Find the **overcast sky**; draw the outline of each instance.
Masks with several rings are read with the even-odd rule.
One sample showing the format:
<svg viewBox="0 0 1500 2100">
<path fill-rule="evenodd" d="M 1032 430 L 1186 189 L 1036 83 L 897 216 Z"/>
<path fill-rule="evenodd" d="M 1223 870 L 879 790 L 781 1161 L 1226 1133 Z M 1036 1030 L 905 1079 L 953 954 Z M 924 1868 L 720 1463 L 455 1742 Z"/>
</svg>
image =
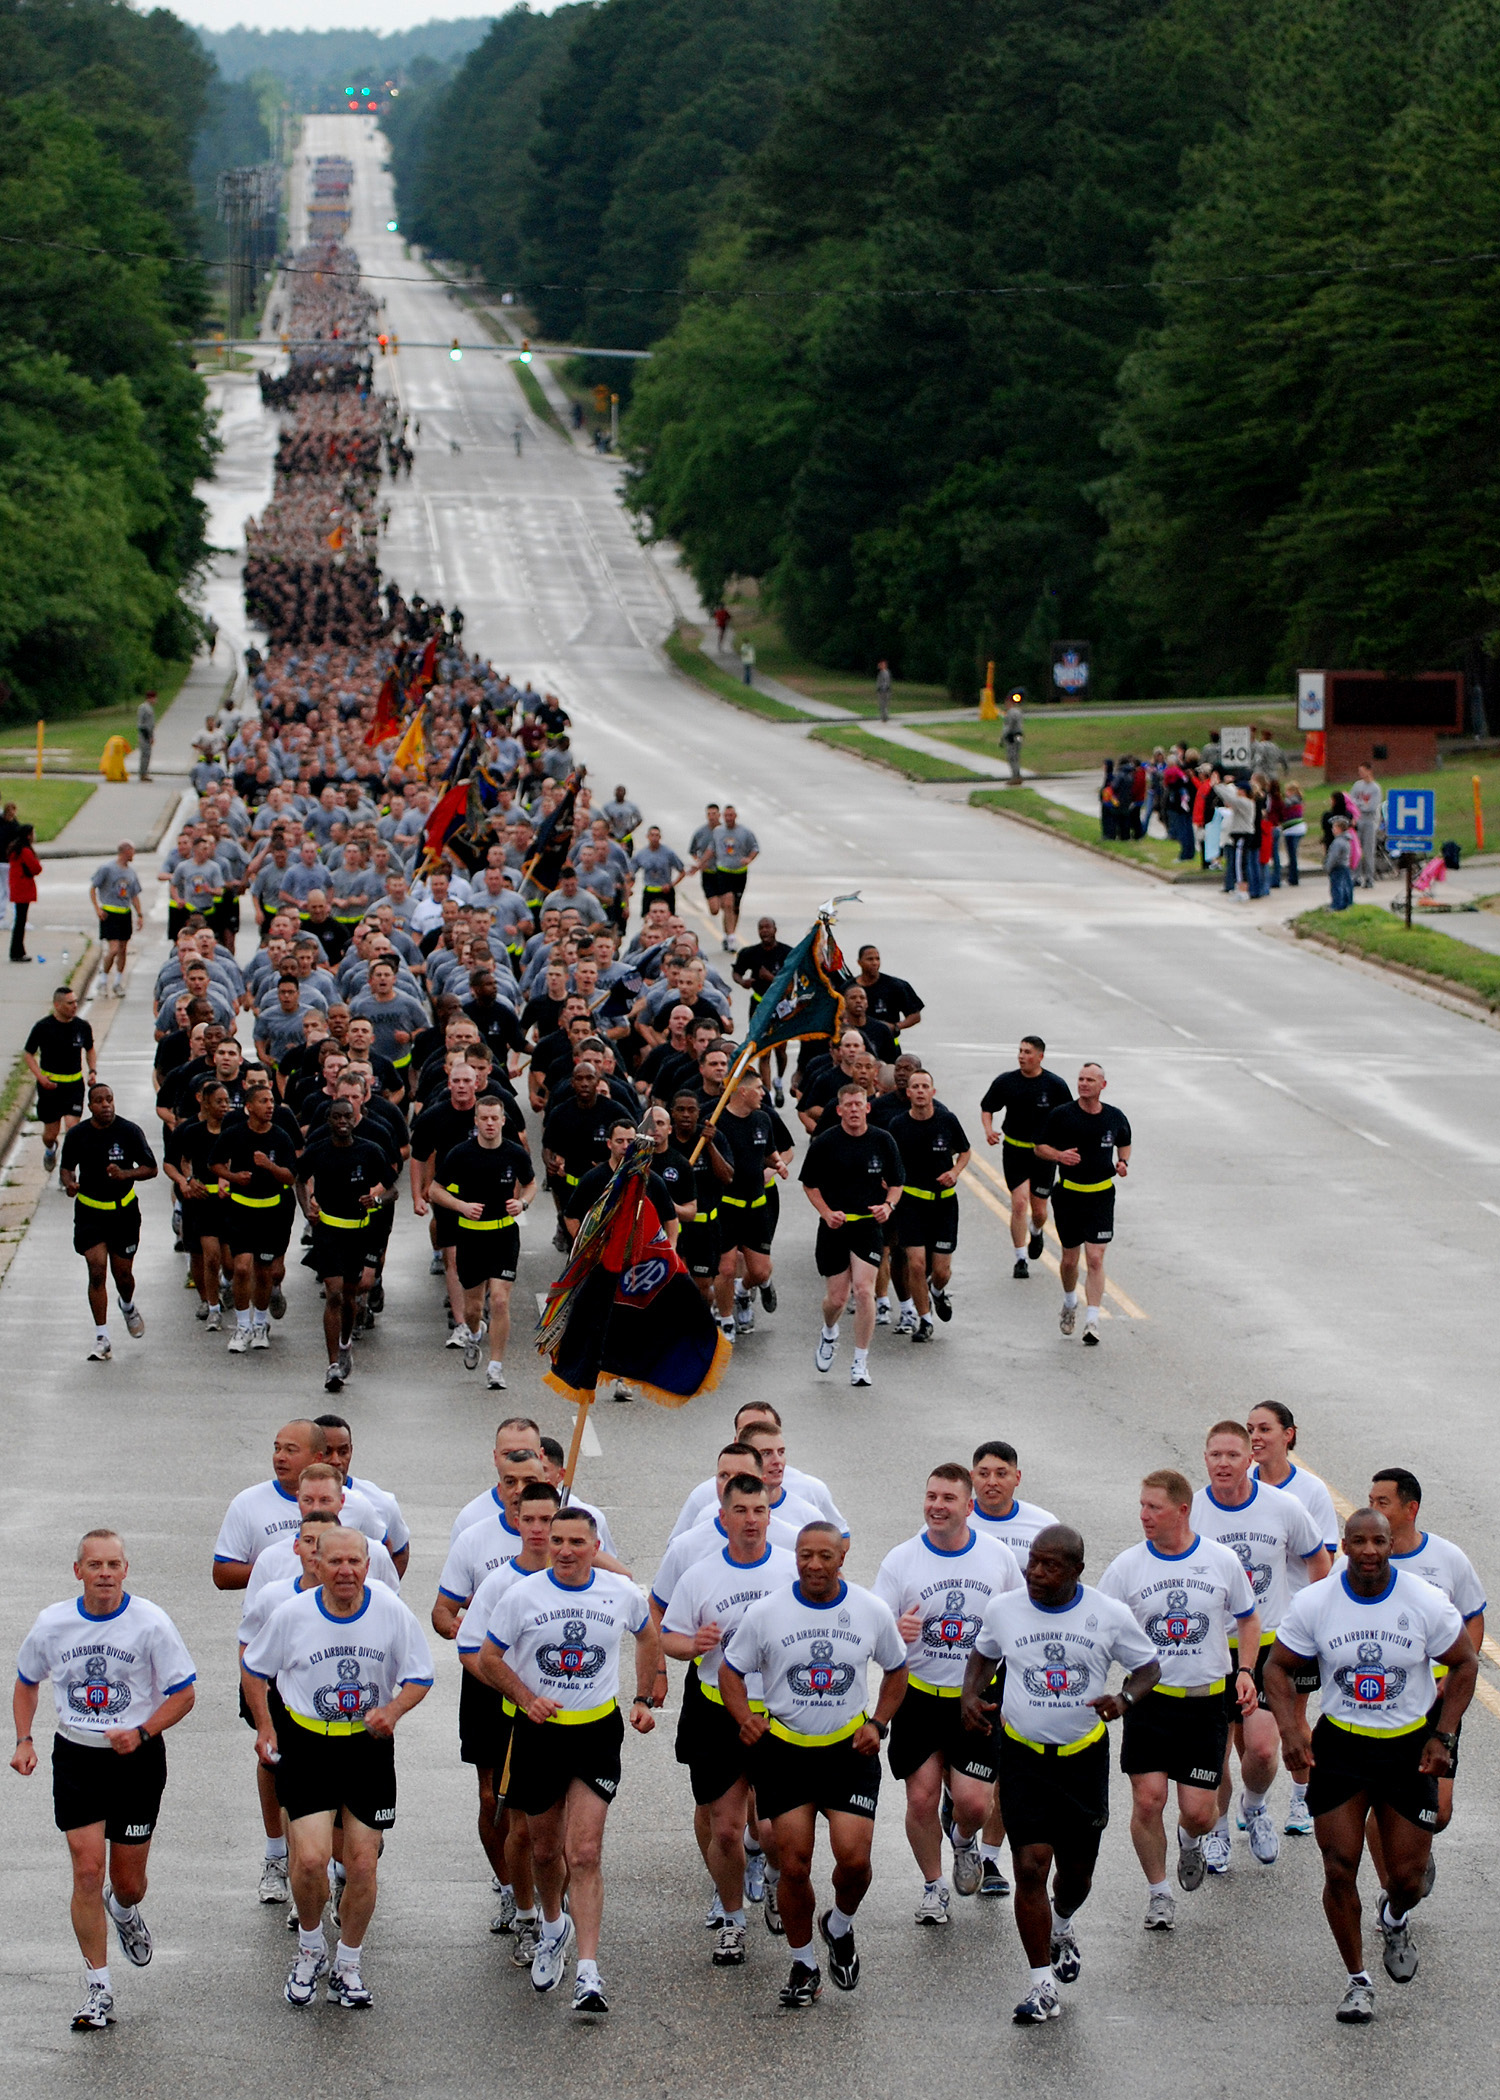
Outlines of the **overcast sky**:
<svg viewBox="0 0 1500 2100">
<path fill-rule="evenodd" d="M 510 0 L 492 0 L 490 5 L 479 5 L 476 0 L 188 0 L 174 9 L 186 22 L 215 32 L 242 25 L 263 29 L 367 29 L 384 33 L 418 26 L 430 20 L 490 17 L 505 11 Z M 532 0 L 533 12 L 550 12 L 559 0 Z"/>
</svg>

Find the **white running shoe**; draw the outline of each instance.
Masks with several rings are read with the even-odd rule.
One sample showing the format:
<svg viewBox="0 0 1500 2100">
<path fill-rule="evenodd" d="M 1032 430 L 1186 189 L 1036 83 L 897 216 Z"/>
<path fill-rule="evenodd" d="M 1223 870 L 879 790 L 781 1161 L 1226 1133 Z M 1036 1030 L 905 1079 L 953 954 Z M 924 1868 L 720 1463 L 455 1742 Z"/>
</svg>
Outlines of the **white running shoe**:
<svg viewBox="0 0 1500 2100">
<path fill-rule="evenodd" d="M 852 1387 L 871 1387 L 873 1382 L 868 1367 L 868 1363 L 856 1363 L 851 1366 L 850 1383 Z"/>
<path fill-rule="evenodd" d="M 514 1928 L 517 1910 L 517 1906 L 513 1890 L 507 1890 L 502 1888 L 500 1892 L 500 1906 L 498 1911 L 492 1918 L 489 1929 L 492 1934 L 510 1934 Z"/>
<path fill-rule="evenodd" d="M 1383 1940 L 1383 1963 L 1387 1973 L 1393 1981 L 1403 1984 L 1413 1980 L 1418 1968 L 1418 1954 L 1410 1938 L 1409 1918 L 1398 1925 L 1387 1923 L 1388 1907 L 1383 1902 L 1377 1917 Z"/>
<path fill-rule="evenodd" d="M 1280 1840 L 1268 1807 L 1264 1805 L 1257 1809 L 1246 1808 L 1242 1798 L 1242 1810 L 1246 1819 L 1246 1827 L 1251 1853 L 1258 1863 L 1266 1865 L 1275 1864 L 1279 1857 Z"/>
<path fill-rule="evenodd" d="M 716 1931 L 724 1922 L 724 1916 L 721 1897 L 715 1891 L 703 1921 L 705 1929 Z"/>
<path fill-rule="evenodd" d="M 1307 1808 L 1305 1795 L 1294 1795 L 1289 1804 L 1283 1827 L 1285 1834 L 1300 1836 L 1314 1834 L 1313 1819 Z"/>
<path fill-rule="evenodd" d="M 1056 1980 L 1062 1984 L 1070 1984 L 1076 1980 L 1081 1971 L 1081 1949 L 1070 1922 L 1066 1931 L 1053 1930 L 1050 1941 L 1049 1956 Z"/>
<path fill-rule="evenodd" d="M 328 1979 L 326 1995 L 328 2003 L 348 2009 L 369 2009 L 373 2004 L 373 1995 L 363 1983 L 358 1969 L 346 1967 L 335 1967 Z"/>
<path fill-rule="evenodd" d="M 1222 1875 L 1228 1872 L 1231 1860 L 1231 1842 L 1228 1832 L 1216 1828 L 1203 1837 L 1201 1846 L 1207 1871 L 1211 1874 Z"/>
<path fill-rule="evenodd" d="M 555 1939 L 541 1935 L 531 1966 L 532 1987 L 539 1993 L 549 1993 L 563 1982 L 576 1935 L 571 1915 L 564 1913 L 562 1933 Z"/>
<path fill-rule="evenodd" d="M 122 1303 L 120 1307 L 128 1332 L 132 1338 L 138 1339 L 143 1337 L 145 1330 L 145 1322 L 139 1308 L 133 1305 L 127 1310 Z"/>
<path fill-rule="evenodd" d="M 534 1918 L 517 1921 L 514 1930 L 514 1941 L 511 1957 L 514 1966 L 530 1969 L 540 1942 L 540 1923 Z"/>
<path fill-rule="evenodd" d="M 112 1348 L 110 1342 L 106 1341 L 97 1341 L 93 1349 L 89 1352 L 87 1361 L 104 1363 L 112 1361 Z"/>
<path fill-rule="evenodd" d="M 596 1973 L 592 1980 L 576 1978 L 572 2009 L 574 2013 L 589 2018 L 607 2015 L 610 2010 L 602 1977 Z"/>
<path fill-rule="evenodd" d="M 764 1901 L 766 1882 L 766 1865 L 764 1853 L 747 1850 L 745 1868 L 744 1887 L 745 1901 L 750 1904 L 759 1904 Z"/>
<path fill-rule="evenodd" d="M 1064 1304 L 1060 1311 L 1059 1328 L 1062 1335 L 1069 1338 L 1074 1333 L 1076 1324 L 1076 1308 Z"/>
<path fill-rule="evenodd" d="M 926 1926 L 946 1926 L 950 1921 L 949 1911 L 950 1897 L 948 1888 L 941 1883 L 934 1886 L 924 1886 L 920 1903 L 914 1915 L 917 1923 Z"/>
<path fill-rule="evenodd" d="M 264 1904 L 284 1904 L 290 1901 L 288 1862 L 286 1858 L 272 1859 L 266 1858 L 258 1887 L 258 1900 Z"/>
<path fill-rule="evenodd" d="M 480 1349 L 480 1337 L 476 1334 L 466 1333 L 463 1342 L 463 1364 L 466 1371 L 472 1371 L 478 1368 Z"/>
<path fill-rule="evenodd" d="M 250 1329 L 237 1326 L 227 1345 L 227 1353 L 240 1354 L 249 1353 L 252 1338 Z"/>
<path fill-rule="evenodd" d="M 222 1313 L 219 1305 L 215 1304 L 205 1308 L 204 1315 L 206 1331 L 213 1333 L 220 1332 L 222 1327 Z"/>
<path fill-rule="evenodd" d="M 969 1897 L 976 1895 L 981 1885 L 983 1863 L 977 1835 L 966 1841 L 955 1839 L 953 1843 L 952 1882 L 954 1891 L 960 1896 Z"/>
<path fill-rule="evenodd" d="M 914 1310 L 905 1310 L 900 1313 L 896 1326 L 897 1333 L 901 1335 L 911 1335 L 917 1330 L 918 1316 Z"/>
<path fill-rule="evenodd" d="M 493 1361 L 488 1365 L 486 1383 L 488 1391 L 502 1391 L 507 1390 L 502 1364 L 497 1361 Z"/>
<path fill-rule="evenodd" d="M 1042 1983 L 1035 1986 L 1014 2009 L 1013 2023 L 1022 2025 L 1041 2024 L 1060 2017 L 1061 2007 L 1055 1986 L 1049 1983 Z"/>
<path fill-rule="evenodd" d="M 327 1954 L 310 1952 L 300 1948 L 288 1974 L 284 1989 L 286 2003 L 302 2009 L 312 2002 L 318 1983 L 329 1973 L 329 1960 Z"/>
<path fill-rule="evenodd" d="M 746 1959 L 746 1933 L 744 1925 L 731 1922 L 726 1919 L 720 1926 L 712 1956 L 712 1964 L 717 1967 L 742 1966 Z"/>
<path fill-rule="evenodd" d="M 271 1346 L 270 1330 L 268 1326 L 257 1326 L 252 1329 L 250 1346 L 253 1351 L 269 1350 Z"/>
<path fill-rule="evenodd" d="M 73 2031 L 95 2030 L 102 2031 L 114 2022 L 114 2003 L 111 1992 L 102 1983 L 90 1982 L 87 1986 L 85 2001 L 74 2015 L 71 2024 Z"/>
<path fill-rule="evenodd" d="M 876 1299 L 876 1325 L 882 1327 L 889 1327 L 891 1323 L 891 1307 L 889 1299 Z"/>
<path fill-rule="evenodd" d="M 1149 1895 L 1147 1910 L 1143 1922 L 1143 1928 L 1148 1931 L 1172 1931 L 1175 1927 L 1175 1901 L 1168 1892 L 1156 1892 Z"/>
<path fill-rule="evenodd" d="M 466 1331 L 455 1325 L 446 1337 L 444 1345 L 445 1349 L 464 1349 L 466 1340 Z"/>
<path fill-rule="evenodd" d="M 116 1919 L 111 1911 L 110 1918 L 115 1927 L 122 1951 L 132 1965 L 141 1968 L 150 1964 L 153 1950 L 152 1938 L 138 1907 L 133 1908 L 125 1920 Z M 105 1896 L 109 1896 L 110 1890 L 106 1887 Z"/>
<path fill-rule="evenodd" d="M 815 1353 L 816 1368 L 821 1373 L 825 1373 L 831 1369 L 836 1357 L 837 1341 L 821 1335 Z"/>
</svg>

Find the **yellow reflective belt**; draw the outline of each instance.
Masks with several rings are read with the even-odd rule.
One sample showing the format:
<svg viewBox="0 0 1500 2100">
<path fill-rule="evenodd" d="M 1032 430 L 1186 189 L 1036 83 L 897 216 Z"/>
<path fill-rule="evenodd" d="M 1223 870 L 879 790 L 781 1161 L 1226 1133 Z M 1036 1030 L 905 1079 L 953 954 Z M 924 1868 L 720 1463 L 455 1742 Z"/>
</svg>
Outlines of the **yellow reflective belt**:
<svg viewBox="0 0 1500 2100">
<path fill-rule="evenodd" d="M 1205 1686 L 1188 1688 L 1166 1686 L 1159 1683 L 1151 1689 L 1165 1696 L 1185 1699 L 1190 1696 L 1209 1696 L 1222 1693 L 1227 1679 L 1221 1678 Z"/>
<path fill-rule="evenodd" d="M 253 1198 L 237 1192 L 232 1192 L 230 1200 L 234 1203 L 247 1207 L 265 1208 L 274 1207 L 283 1200 L 280 1194 L 265 1198 Z"/>
<path fill-rule="evenodd" d="M 849 1739 L 864 1725 L 868 1717 L 863 1711 L 845 1726 L 828 1734 L 813 1734 L 798 1732 L 788 1727 L 773 1716 L 769 1721 L 770 1732 L 782 1740 L 799 1747 L 827 1747 Z"/>
<path fill-rule="evenodd" d="M 408 1050 L 404 1055 L 396 1057 L 391 1061 L 395 1069 L 400 1070 L 410 1065 L 411 1061 L 411 1054 Z"/>
<path fill-rule="evenodd" d="M 1358 1724 L 1329 1715 L 1324 1715 L 1330 1724 L 1348 1733 L 1364 1738 L 1382 1740 L 1392 1740 L 1407 1736 L 1428 1727 L 1426 1714 L 1417 1720 L 1397 1728 L 1385 1728 Z"/>
<path fill-rule="evenodd" d="M 42 1079 L 50 1083 L 57 1084 L 75 1083 L 84 1077 L 83 1069 L 65 1074 L 49 1072 L 42 1068 L 38 1067 Z"/>
<path fill-rule="evenodd" d="M 76 1200 L 89 1208 L 102 1211 L 115 1211 L 136 1200 L 134 1188 L 119 1199 L 111 1200 L 95 1199 L 79 1192 Z"/>
<path fill-rule="evenodd" d="M 472 1220 L 460 1215 L 458 1221 L 460 1229 L 484 1231 L 493 1231 L 508 1227 L 515 1228 L 516 1220 L 509 1217 L 492 1220 Z"/>
<path fill-rule="evenodd" d="M 367 1221 L 367 1218 L 348 1219 L 331 1215 L 321 1209 L 317 1223 L 341 1229 L 361 1229 Z"/>
<path fill-rule="evenodd" d="M 742 1199 L 723 1194 L 720 1200 L 726 1205 L 739 1208 L 754 1208 L 763 1207 L 767 1200 L 767 1195 L 763 1193 L 755 1199 Z"/>
<path fill-rule="evenodd" d="M 616 1710 L 616 1701 L 612 1699 L 602 1704 L 591 1708 L 579 1710 L 561 1709 L 549 1718 L 550 1723 L 560 1725 L 581 1725 L 604 1718 Z"/>
<path fill-rule="evenodd" d="M 1036 1149 L 1035 1141 L 1022 1140 L 1005 1133 L 1003 1137 L 1003 1143 L 1022 1149 Z"/>
<path fill-rule="evenodd" d="M 927 1190 L 906 1185 L 903 1194 L 922 1200 L 933 1200 L 956 1197 L 956 1189 L 952 1186 L 935 1190 Z"/>
<path fill-rule="evenodd" d="M 338 1721 L 328 1722 L 318 1718 L 306 1716 L 292 1709 L 287 1709 L 290 1716 L 298 1725 L 310 1732 L 325 1736 L 351 1736 L 366 1732 L 364 1721 Z"/>
<path fill-rule="evenodd" d="M 579 1185 L 581 1177 L 572 1175 L 565 1171 L 563 1178 L 566 1185 L 570 1187 L 575 1187 Z"/>
<path fill-rule="evenodd" d="M 1106 1730 L 1105 1725 L 1101 1720 L 1089 1733 L 1071 1744 L 1063 1745 L 1042 1744 L 1026 1737 L 1013 1728 L 1009 1722 L 1003 1722 L 1004 1732 L 1008 1737 L 1041 1755 L 1051 1754 L 1060 1757 L 1071 1756 L 1087 1748 L 1104 1737 Z"/>
<path fill-rule="evenodd" d="M 908 1680 L 911 1686 L 929 1695 L 942 1699 L 953 1699 L 961 1697 L 963 1686 L 939 1686 L 922 1679 L 914 1674 L 910 1674 Z"/>
<path fill-rule="evenodd" d="M 724 1705 L 723 1697 L 716 1685 L 710 1685 L 703 1680 L 701 1672 L 701 1658 L 694 1658 L 694 1668 L 698 1671 L 701 1694 L 708 1700 L 722 1709 Z M 763 1714 L 767 1711 L 764 1701 L 751 1698 L 748 1703 L 751 1712 Z"/>
<path fill-rule="evenodd" d="M 508 1698 L 502 1697 L 502 1710 L 505 1716 L 513 1719 L 517 1713 L 518 1709 Z"/>
<path fill-rule="evenodd" d="M 844 1211 L 843 1215 L 846 1223 L 851 1221 L 870 1220 L 874 1217 L 872 1212 Z"/>
<path fill-rule="evenodd" d="M 1113 1177 L 1091 1184 L 1083 1184 L 1064 1179 L 1062 1186 L 1065 1190 L 1083 1193 L 1095 1193 L 1105 1191 L 1113 1187 Z"/>
</svg>

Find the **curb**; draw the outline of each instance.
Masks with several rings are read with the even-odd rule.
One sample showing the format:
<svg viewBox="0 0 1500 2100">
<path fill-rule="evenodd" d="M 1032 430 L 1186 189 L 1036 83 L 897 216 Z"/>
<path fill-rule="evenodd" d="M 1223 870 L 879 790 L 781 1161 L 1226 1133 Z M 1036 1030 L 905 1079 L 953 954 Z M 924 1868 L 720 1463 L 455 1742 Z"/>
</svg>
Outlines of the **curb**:
<svg viewBox="0 0 1500 2100">
<path fill-rule="evenodd" d="M 0 1122 L 0 1160 L 6 1155 L 31 1112 L 36 1092 L 36 1082 L 28 1077 L 11 1109 Z M 75 967 L 69 982 L 78 994 L 81 1003 L 92 982 L 101 958 L 102 951 L 97 941 L 90 941 Z"/>
<path fill-rule="evenodd" d="M 1500 1012 L 1490 1007 L 1482 997 L 1432 973 L 1411 965 L 1374 958 L 1351 945 L 1317 932 L 1298 933 L 1289 925 L 1263 925 L 1259 931 L 1302 948 L 1315 947 L 1346 967 L 1357 969 L 1380 979 L 1396 979 L 1415 995 L 1483 1025 L 1500 1031 Z"/>
<path fill-rule="evenodd" d="M 1105 848 L 1077 838 L 1042 821 L 1019 812 L 1011 812 L 990 803 L 975 803 L 971 801 L 969 806 L 1032 830 L 1057 842 L 1101 860 L 1114 867 L 1145 875 L 1169 886 L 1184 886 L 1190 883 L 1208 884 L 1210 879 L 1194 866 L 1191 874 L 1160 868 L 1145 862 L 1125 859 L 1111 853 Z"/>
</svg>

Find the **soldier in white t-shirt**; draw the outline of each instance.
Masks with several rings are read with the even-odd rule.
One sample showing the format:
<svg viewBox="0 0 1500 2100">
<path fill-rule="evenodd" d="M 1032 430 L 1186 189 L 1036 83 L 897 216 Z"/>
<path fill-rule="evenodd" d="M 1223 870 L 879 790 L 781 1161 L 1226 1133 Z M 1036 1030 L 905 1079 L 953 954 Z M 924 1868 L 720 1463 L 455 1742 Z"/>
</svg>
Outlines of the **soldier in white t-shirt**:
<svg viewBox="0 0 1500 2100">
<path fill-rule="evenodd" d="M 995 1704 L 985 1697 L 997 1662 L 1005 1665 L 1000 1707 L 999 1793 L 1016 1871 L 1015 1918 L 1031 1970 L 1031 1988 L 1012 2014 L 1016 2024 L 1040 2024 L 1061 2014 L 1056 1985 L 1077 1980 L 1082 1960 L 1072 1917 L 1088 1896 L 1108 1812 L 1109 1763 L 1105 1724 L 1122 1716 L 1156 1684 L 1161 1670 L 1155 1648 L 1126 1606 L 1083 1584 L 1084 1543 L 1077 1531 L 1059 1524 L 1040 1532 L 1030 1548 L 1023 1588 L 1000 1595 L 988 1607 L 967 1666 L 963 1702 L 967 1724 L 977 1729 L 991 1725 Z M 1117 1661 L 1128 1673 L 1118 1694 L 1106 1690 L 1110 1667 Z"/>
<path fill-rule="evenodd" d="M 1283 1618 L 1265 1674 L 1265 1690 L 1278 1725 L 1287 1769 L 1307 1778 L 1308 1797 L 1325 1871 L 1324 1908 L 1349 1979 L 1335 2018 L 1346 2024 L 1367 2024 L 1374 2016 L 1374 1991 L 1364 1964 L 1358 1872 L 1369 1818 L 1374 1817 L 1389 1885 L 1377 1912 L 1386 1971 L 1399 1984 L 1413 1980 L 1419 1961 L 1409 1933 L 1409 1913 L 1420 1899 L 1438 1815 L 1438 1781 L 1452 1770 L 1458 1727 L 1477 1682 L 1477 1660 L 1457 1606 L 1435 1585 L 1392 1566 L 1390 1525 L 1382 1513 L 1368 1509 L 1351 1514 L 1343 1530 L 1346 1565 L 1338 1574 L 1302 1590 Z M 1295 1681 L 1298 1666 L 1315 1661 L 1320 1671 L 1322 1716 L 1310 1733 Z M 1447 1666 L 1434 1727 L 1434 1663 Z"/>
<path fill-rule="evenodd" d="M 18 1738 L 11 1769 L 29 1778 L 38 1762 L 32 1730 L 42 1681 L 51 1679 L 57 1717 L 52 1751 L 54 1819 L 67 1838 L 73 1866 L 72 1923 L 86 1967 L 86 1998 L 71 2021 L 74 2030 L 103 2030 L 115 2020 L 108 1956 L 108 1928 L 113 1921 L 124 1955 L 137 1967 L 150 1963 L 153 1942 L 138 1908 L 146 1889 L 147 1860 L 167 1775 L 162 1734 L 193 1709 L 195 1669 L 173 1623 L 157 1606 L 126 1591 L 128 1562 L 123 1541 L 111 1530 L 92 1530 L 79 1543 L 73 1571 L 83 1593 L 43 1610 L 20 1647 L 13 1703 Z"/>
<path fill-rule="evenodd" d="M 292 1891 L 299 1921 L 299 1948 L 283 1991 L 288 2005 L 309 2005 L 325 1976 L 329 2002 L 352 2009 L 374 2002 L 361 1974 L 361 1947 L 377 1901 L 377 1863 L 384 1833 L 395 1825 L 397 1791 L 393 1737 L 398 1721 L 425 1697 L 433 1681 L 431 1656 L 417 1619 L 393 1591 L 368 1581 L 368 1543 L 363 1534 L 341 1524 L 325 1528 L 318 1543 L 319 1588 L 282 1603 L 246 1648 L 241 1668 L 257 1731 L 257 1755 L 274 1773 L 278 1799 L 288 1821 Z M 340 1938 L 331 1966 L 322 1923 L 336 1815 L 340 1821 L 346 1882 L 340 1910 Z M 268 1691 L 273 1680 L 282 1706 L 273 1717 Z"/>
</svg>

